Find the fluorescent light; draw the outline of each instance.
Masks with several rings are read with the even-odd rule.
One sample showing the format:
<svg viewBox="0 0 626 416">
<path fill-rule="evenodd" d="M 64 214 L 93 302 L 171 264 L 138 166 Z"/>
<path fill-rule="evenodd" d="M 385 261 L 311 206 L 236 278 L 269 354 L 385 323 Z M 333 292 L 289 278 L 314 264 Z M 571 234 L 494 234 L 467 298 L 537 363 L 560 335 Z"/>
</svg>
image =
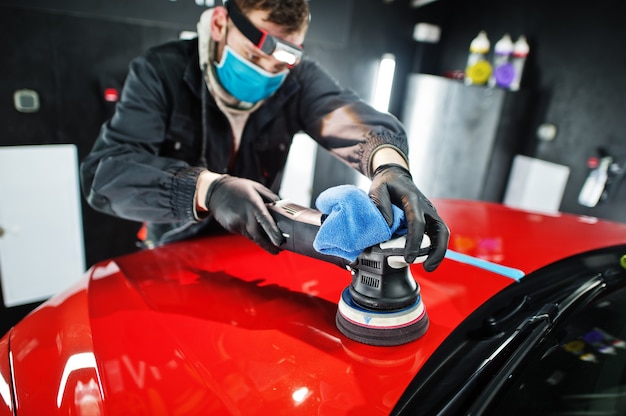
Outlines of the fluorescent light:
<svg viewBox="0 0 626 416">
<path fill-rule="evenodd" d="M 382 112 L 388 112 L 389 105 L 395 69 L 395 55 L 388 53 L 384 53 L 381 58 L 377 75 L 372 103 L 373 107 Z"/>
<path fill-rule="evenodd" d="M 414 26 L 413 37 L 415 41 L 427 43 L 438 43 L 440 39 L 441 35 L 441 30 L 440 26 L 432 24 L 422 22 L 418 23 Z"/>
<path fill-rule="evenodd" d="M 303 387 L 298 389 L 292 393 L 292 397 L 296 405 L 298 405 L 305 401 L 311 394 L 311 392 L 307 387 Z"/>
<path fill-rule="evenodd" d="M 179 39 L 189 40 L 197 37 L 197 32 L 184 30 L 179 33 Z"/>
<path fill-rule="evenodd" d="M 0 376 L 0 396 L 3 399 L 4 403 L 8 406 L 9 410 L 12 410 L 12 402 L 11 389 L 8 381 L 4 379 L 4 378 L 1 373 Z"/>
<path fill-rule="evenodd" d="M 61 406 L 63 396 L 65 392 L 67 381 L 71 373 L 78 370 L 87 369 L 94 369 L 97 373 L 97 364 L 93 352 L 85 352 L 71 355 L 66 362 L 59 385 L 57 397 L 57 408 Z"/>
<path fill-rule="evenodd" d="M 437 0 L 412 0 L 411 3 L 411 7 L 417 8 L 433 2 Z"/>
</svg>

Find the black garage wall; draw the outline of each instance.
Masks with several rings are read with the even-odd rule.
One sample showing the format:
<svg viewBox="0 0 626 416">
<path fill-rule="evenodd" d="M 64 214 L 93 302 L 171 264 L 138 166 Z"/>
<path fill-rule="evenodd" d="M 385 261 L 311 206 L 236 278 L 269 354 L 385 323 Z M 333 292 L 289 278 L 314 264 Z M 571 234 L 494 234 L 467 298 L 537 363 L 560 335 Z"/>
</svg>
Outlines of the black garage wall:
<svg viewBox="0 0 626 416">
<path fill-rule="evenodd" d="M 0 53 L 5 64 L 0 67 L 0 117 L 3 126 L 0 135 L 0 145 L 11 145 L 70 143 L 77 145 L 79 161 L 88 153 L 102 123 L 112 113 L 112 105 L 103 100 L 104 87 L 120 87 L 124 79 L 128 61 L 140 50 L 154 43 L 171 39 L 178 35 L 175 30 L 161 27 L 132 24 L 121 22 L 15 8 L 3 8 L 0 12 Z M 87 265 L 110 254 L 115 255 L 134 250 L 134 235 L 139 225 L 99 214 L 83 202 L 83 216 Z M 41 110 L 35 113 L 19 113 L 13 107 L 13 91 L 27 87 L 38 92 L 41 100 Z M 45 187 L 45 177 L 41 184 Z M 45 210 L 45 200 L 41 207 Z"/>
</svg>

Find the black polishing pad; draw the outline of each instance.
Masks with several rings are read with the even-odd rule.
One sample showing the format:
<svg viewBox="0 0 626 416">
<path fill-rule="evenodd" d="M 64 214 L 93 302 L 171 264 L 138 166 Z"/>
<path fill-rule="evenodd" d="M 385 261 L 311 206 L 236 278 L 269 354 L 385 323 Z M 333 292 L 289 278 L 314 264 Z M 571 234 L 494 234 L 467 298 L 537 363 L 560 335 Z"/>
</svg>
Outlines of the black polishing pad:
<svg viewBox="0 0 626 416">
<path fill-rule="evenodd" d="M 414 304 L 400 310 L 392 311 L 374 311 L 363 308 L 353 301 L 347 288 L 343 291 L 336 316 L 336 324 L 338 329 L 347 337 L 355 341 L 376 346 L 392 346 L 404 344 L 415 340 L 424 335 L 429 325 L 429 320 L 420 296 Z"/>
</svg>

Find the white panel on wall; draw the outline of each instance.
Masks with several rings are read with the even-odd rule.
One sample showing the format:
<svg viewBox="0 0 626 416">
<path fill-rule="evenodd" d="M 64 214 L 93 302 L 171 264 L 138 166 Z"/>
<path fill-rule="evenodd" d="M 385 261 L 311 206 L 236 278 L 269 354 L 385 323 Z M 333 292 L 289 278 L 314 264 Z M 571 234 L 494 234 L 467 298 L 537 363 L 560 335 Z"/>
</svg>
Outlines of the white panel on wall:
<svg viewBox="0 0 626 416">
<path fill-rule="evenodd" d="M 569 167 L 521 155 L 516 155 L 512 167 L 504 199 L 504 204 L 513 207 L 548 213 L 558 213 L 563 195 L 570 171 Z"/>
<path fill-rule="evenodd" d="M 298 133 L 294 137 L 289 153 L 284 173 L 280 190 L 280 196 L 294 203 L 307 207 L 311 206 L 312 191 L 317 149 L 317 144 L 311 137 L 304 133 Z"/>
<path fill-rule="evenodd" d="M 67 288 L 81 277 L 85 269 L 77 153 L 75 145 L 38 145 L 34 146 L 14 146 L 0 147 L 0 274 L 4 304 L 9 307 L 43 300 Z"/>
</svg>

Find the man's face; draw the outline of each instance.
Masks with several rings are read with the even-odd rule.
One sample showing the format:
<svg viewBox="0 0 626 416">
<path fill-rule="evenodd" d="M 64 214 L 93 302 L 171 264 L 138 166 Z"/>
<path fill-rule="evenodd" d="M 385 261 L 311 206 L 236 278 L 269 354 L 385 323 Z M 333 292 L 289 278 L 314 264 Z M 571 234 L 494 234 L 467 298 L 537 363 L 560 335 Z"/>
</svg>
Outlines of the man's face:
<svg viewBox="0 0 626 416">
<path fill-rule="evenodd" d="M 280 61 L 273 56 L 267 54 L 255 46 L 235 25 L 230 18 L 228 19 L 226 35 L 220 43 L 219 52 L 220 59 L 223 47 L 226 43 L 239 54 L 258 66 L 271 73 L 278 73 L 290 67 L 288 63 Z M 280 25 L 267 21 L 268 11 L 260 10 L 254 10 L 246 15 L 249 21 L 258 28 L 277 38 L 288 42 L 295 45 L 302 45 L 306 34 L 306 27 L 297 32 L 287 33 Z"/>
</svg>

